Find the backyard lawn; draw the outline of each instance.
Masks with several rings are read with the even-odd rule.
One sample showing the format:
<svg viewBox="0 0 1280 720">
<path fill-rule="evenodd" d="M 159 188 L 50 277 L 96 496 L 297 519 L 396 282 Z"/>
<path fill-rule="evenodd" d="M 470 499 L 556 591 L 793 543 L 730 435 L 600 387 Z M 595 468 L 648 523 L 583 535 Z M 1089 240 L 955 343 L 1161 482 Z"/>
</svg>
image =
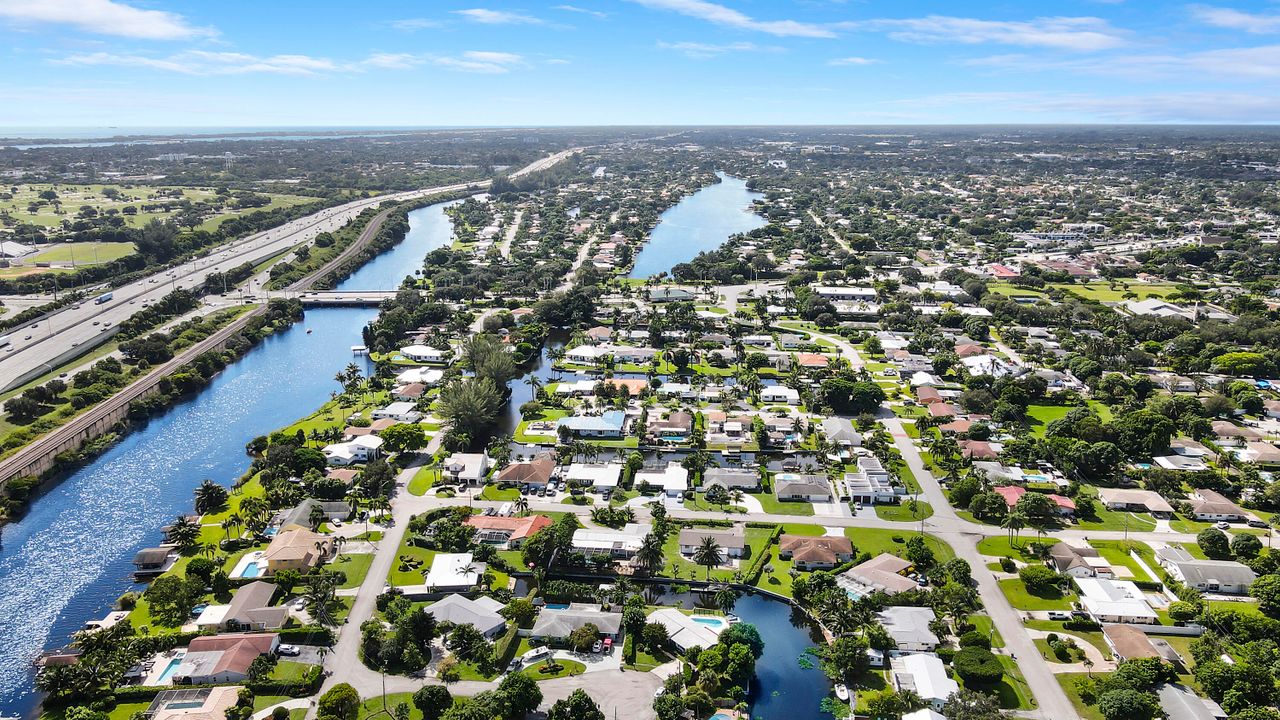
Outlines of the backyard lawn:
<svg viewBox="0 0 1280 720">
<path fill-rule="evenodd" d="M 767 543 L 772 531 L 766 528 L 745 528 L 746 540 L 749 551 L 748 555 L 736 561 L 737 567 L 722 566 L 711 570 L 711 578 L 723 580 L 732 580 L 736 572 L 745 571 L 759 554 L 769 550 Z M 694 563 L 680 554 L 678 532 L 674 532 L 667 538 L 664 548 L 664 554 L 669 567 L 677 578 L 683 577 L 688 578 L 705 579 L 707 572 L 706 568 Z"/>
</svg>

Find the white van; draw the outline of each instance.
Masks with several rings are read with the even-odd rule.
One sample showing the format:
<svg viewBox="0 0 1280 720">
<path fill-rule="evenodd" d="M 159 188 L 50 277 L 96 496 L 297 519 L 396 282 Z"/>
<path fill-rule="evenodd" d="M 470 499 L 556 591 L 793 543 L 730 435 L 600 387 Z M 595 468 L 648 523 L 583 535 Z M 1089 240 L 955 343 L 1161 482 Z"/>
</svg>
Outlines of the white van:
<svg viewBox="0 0 1280 720">
<path fill-rule="evenodd" d="M 509 502 L 505 502 L 499 509 L 498 512 L 498 516 L 507 517 L 511 516 L 513 513 L 513 503 Z"/>
</svg>

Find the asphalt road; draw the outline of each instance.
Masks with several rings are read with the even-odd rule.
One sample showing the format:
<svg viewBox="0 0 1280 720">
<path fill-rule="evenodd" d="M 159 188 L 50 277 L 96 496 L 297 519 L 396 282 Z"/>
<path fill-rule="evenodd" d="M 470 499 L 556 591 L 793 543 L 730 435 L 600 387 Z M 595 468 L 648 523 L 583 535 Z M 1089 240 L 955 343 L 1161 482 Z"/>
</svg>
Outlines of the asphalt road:
<svg viewBox="0 0 1280 720">
<path fill-rule="evenodd" d="M 246 262 L 260 262 L 293 247 L 309 242 L 322 232 L 333 232 L 352 220 L 362 211 L 389 201 L 406 200 L 473 187 L 484 188 L 491 183 L 487 180 L 403 192 L 362 199 L 316 213 L 218 247 L 209 255 L 157 273 L 138 281 L 112 290 L 112 299 L 101 304 L 89 299 L 63 309 L 38 322 L 1 333 L 10 337 L 10 344 L 0 349 L 0 391 L 8 389 L 35 371 L 47 372 L 78 352 L 85 352 L 109 338 L 108 331 L 149 303 L 157 301 L 175 289 L 198 287 L 210 273 L 227 271 Z M 512 173 L 514 178 L 551 167 L 578 150 L 572 148 L 538 160 Z"/>
</svg>

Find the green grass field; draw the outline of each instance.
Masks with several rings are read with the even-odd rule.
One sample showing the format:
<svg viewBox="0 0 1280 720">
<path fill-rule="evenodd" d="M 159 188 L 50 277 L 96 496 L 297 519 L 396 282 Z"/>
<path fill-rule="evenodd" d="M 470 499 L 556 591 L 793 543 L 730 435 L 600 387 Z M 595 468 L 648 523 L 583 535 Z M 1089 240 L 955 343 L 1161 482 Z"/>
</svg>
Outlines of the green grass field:
<svg viewBox="0 0 1280 720">
<path fill-rule="evenodd" d="M 1031 611 L 1054 610 L 1070 610 L 1074 594 L 1052 591 L 1041 595 L 1032 594 L 1018 577 L 998 581 L 1002 591 L 1013 607 L 1017 609 Z"/>
<path fill-rule="evenodd" d="M 930 504 L 919 500 L 917 506 L 917 511 L 914 515 L 905 502 L 898 505 L 879 505 L 875 506 L 876 515 L 883 520 L 903 522 L 917 522 L 923 519 L 927 519 L 933 515 L 933 510 Z"/>
<path fill-rule="evenodd" d="M 153 219 L 165 219 L 173 216 L 183 200 L 222 208 L 202 225 L 202 229 L 213 229 L 226 219 L 253 212 L 314 202 L 314 198 L 300 196 L 262 193 L 272 199 L 268 205 L 258 208 L 239 209 L 223 202 L 212 188 L 190 188 L 89 184 L 18 184 L 17 192 L 6 199 L 0 199 L 0 213 L 7 212 L 18 221 L 50 228 L 60 227 L 64 220 L 75 221 L 84 206 L 90 207 L 100 215 L 119 215 L 128 227 L 142 227 Z M 41 199 L 38 195 L 50 190 L 57 194 L 57 203 Z M 103 194 L 110 187 L 120 194 L 114 199 Z M 34 214 L 29 210 L 32 202 L 42 203 Z M 164 206 L 148 210 L 143 209 L 144 205 Z M 133 208 L 137 213 L 129 214 L 125 208 Z"/>
<path fill-rule="evenodd" d="M 106 263 L 131 254 L 137 249 L 132 242 L 81 242 L 79 243 L 59 243 L 24 259 L 25 264 L 33 264 L 38 262 L 65 263 L 74 262 L 76 266 Z"/>
<path fill-rule="evenodd" d="M 905 552 L 905 540 L 916 532 L 874 528 L 852 527 L 845 529 L 845 534 L 853 543 L 856 552 L 866 552 L 874 556 L 884 553 L 903 556 Z M 947 544 L 933 535 L 925 534 L 926 544 L 933 552 L 938 562 L 944 562 L 955 557 L 954 550 Z"/>
</svg>

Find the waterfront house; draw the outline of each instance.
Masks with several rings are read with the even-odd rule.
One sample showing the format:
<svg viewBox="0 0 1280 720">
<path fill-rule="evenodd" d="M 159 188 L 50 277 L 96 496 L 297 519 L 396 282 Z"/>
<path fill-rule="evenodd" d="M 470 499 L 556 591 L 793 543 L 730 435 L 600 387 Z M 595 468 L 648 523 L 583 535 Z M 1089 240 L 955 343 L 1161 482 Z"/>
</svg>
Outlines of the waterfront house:
<svg viewBox="0 0 1280 720">
<path fill-rule="evenodd" d="M 598 490 L 612 489 L 618 486 L 624 467 L 621 463 L 614 462 L 598 463 L 582 463 L 574 462 L 562 474 L 564 480 L 568 485 L 576 487 L 593 487 Z"/>
<path fill-rule="evenodd" d="M 614 439 L 623 437 L 626 417 L 624 412 L 620 410 L 610 410 L 597 416 L 579 415 L 560 418 L 557 422 L 557 429 L 566 428 L 568 433 L 574 436 L 586 438 L 601 438 Z"/>
<path fill-rule="evenodd" d="M 329 465 L 342 466 L 367 463 L 379 456 L 383 441 L 380 437 L 371 434 L 356 437 L 349 441 L 327 445 L 322 450 Z"/>
<path fill-rule="evenodd" d="M 940 640 L 929 627 L 937 619 L 934 611 L 927 607 L 901 606 L 890 606 L 877 613 L 877 619 L 887 632 L 896 642 L 898 650 L 906 652 L 931 652 L 939 645 Z"/>
<path fill-rule="evenodd" d="M 539 487 L 545 486 L 552 476 L 557 466 L 554 456 L 549 453 L 541 453 L 529 461 L 513 463 L 504 468 L 495 476 L 495 480 L 500 483 L 511 483 L 523 485 L 531 485 Z"/>
<path fill-rule="evenodd" d="M 400 355 L 413 362 L 428 364 L 448 365 L 451 355 L 450 351 L 423 345 L 410 345 L 399 349 Z"/>
<path fill-rule="evenodd" d="M 726 490 L 740 490 L 750 492 L 758 491 L 760 487 L 760 474 L 752 469 L 712 467 L 703 472 L 701 480 L 701 488 L 704 492 L 715 485 Z"/>
<path fill-rule="evenodd" d="M 658 469 L 642 469 L 635 474 L 634 483 L 636 487 L 660 487 L 668 497 L 679 497 L 689 488 L 689 471 L 678 462 L 673 461 L 668 463 L 665 467 Z"/>
<path fill-rule="evenodd" d="M 293 508 L 283 514 L 279 527 L 283 530 L 302 529 L 313 530 L 311 521 L 313 508 L 319 508 L 322 521 L 344 520 L 351 515 L 351 506 L 345 501 L 321 501 L 310 497 L 300 502 Z"/>
<path fill-rule="evenodd" d="M 398 401 L 391 403 L 384 407 L 372 411 L 370 415 L 372 420 L 385 419 L 393 420 L 398 423 L 415 423 L 421 420 L 423 416 L 421 412 L 416 409 L 415 403 L 406 401 Z"/>
<path fill-rule="evenodd" d="M 601 637 L 618 640 L 622 627 L 622 613 L 603 609 L 598 605 L 578 603 L 573 603 L 565 608 L 546 607 L 539 612 L 531 632 L 531 637 L 550 644 L 559 644 L 565 642 L 573 631 L 590 624 L 598 630 Z"/>
<path fill-rule="evenodd" d="M 837 581 L 851 597 L 862 597 L 875 592 L 883 592 L 890 595 L 918 588 L 919 584 L 904 574 L 912 568 L 910 561 L 887 553 L 883 553 L 838 575 Z"/>
<path fill-rule="evenodd" d="M 278 635 L 263 633 L 237 633 L 197 637 L 190 641 L 185 655 L 171 675 L 173 684 L 192 684 L 196 685 L 245 682 L 248 678 L 249 667 L 257 657 L 275 652 L 279 645 Z"/>
<path fill-rule="evenodd" d="M 821 426 L 822 431 L 828 442 L 841 447 L 861 447 L 863 439 L 862 434 L 856 431 L 849 419 L 838 417 L 828 417 L 822 421 Z"/>
<path fill-rule="evenodd" d="M 746 556 L 747 546 L 744 530 L 741 526 L 736 525 L 727 529 L 714 529 L 697 527 L 691 528 L 685 528 L 680 531 L 678 539 L 679 548 L 681 555 L 692 556 L 707 538 L 715 541 L 720 549 L 722 558 L 740 558 Z"/>
<path fill-rule="evenodd" d="M 901 692 L 912 691 L 928 704 L 934 711 L 940 711 L 948 699 L 960 690 L 958 684 L 948 676 L 945 666 L 937 655 L 914 653 L 893 658 L 891 662 L 892 683 L 895 689 Z"/>
<path fill-rule="evenodd" d="M 328 537 L 303 528 L 281 531 L 274 537 L 263 553 L 263 560 L 266 564 L 265 571 L 267 575 L 273 575 L 282 570 L 294 570 L 305 573 L 321 565 L 332 551 L 332 540 Z"/>
<path fill-rule="evenodd" d="M 804 571 L 823 569 L 830 569 L 853 559 L 853 546 L 848 538 L 841 536 L 807 536 L 783 534 L 778 539 L 779 559 L 790 560 L 795 568 Z"/>
<path fill-rule="evenodd" d="M 649 533 L 651 529 L 648 524 L 630 523 L 620 529 L 602 528 L 583 528 L 575 531 L 571 543 L 572 549 L 588 556 L 605 555 L 615 559 L 629 559 L 639 551 L 644 539 Z"/>
<path fill-rule="evenodd" d="M 774 478 L 774 489 L 776 497 L 781 501 L 793 501 L 827 503 L 832 501 L 832 496 L 830 484 L 826 476 L 821 475 L 786 473 L 779 473 Z"/>
</svg>

